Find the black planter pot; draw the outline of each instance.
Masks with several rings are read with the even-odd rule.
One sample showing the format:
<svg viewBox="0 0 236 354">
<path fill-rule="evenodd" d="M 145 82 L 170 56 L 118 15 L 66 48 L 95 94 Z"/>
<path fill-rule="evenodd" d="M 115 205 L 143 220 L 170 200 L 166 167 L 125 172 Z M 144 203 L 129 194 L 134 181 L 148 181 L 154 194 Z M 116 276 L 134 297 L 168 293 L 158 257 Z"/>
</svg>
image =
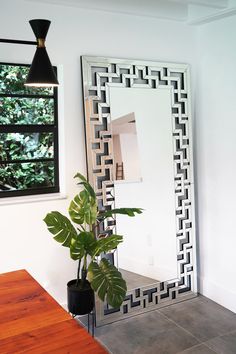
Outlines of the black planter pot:
<svg viewBox="0 0 236 354">
<path fill-rule="evenodd" d="M 68 308 L 69 312 L 75 315 L 82 315 L 90 313 L 93 310 L 94 306 L 94 292 L 90 285 L 90 283 L 86 280 L 82 288 L 81 285 L 81 279 L 79 282 L 78 287 L 76 287 L 76 279 L 73 279 L 67 283 L 67 294 Z"/>
</svg>

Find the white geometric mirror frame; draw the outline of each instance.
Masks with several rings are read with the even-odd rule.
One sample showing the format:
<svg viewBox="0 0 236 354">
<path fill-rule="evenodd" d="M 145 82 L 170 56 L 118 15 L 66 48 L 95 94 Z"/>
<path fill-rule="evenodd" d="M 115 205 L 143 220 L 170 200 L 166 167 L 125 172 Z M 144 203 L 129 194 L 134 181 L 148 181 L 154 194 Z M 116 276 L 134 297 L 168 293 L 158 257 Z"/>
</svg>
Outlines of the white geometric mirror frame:
<svg viewBox="0 0 236 354">
<path fill-rule="evenodd" d="M 119 309 L 113 309 L 96 299 L 96 321 L 98 326 L 135 315 L 139 313 L 149 311 L 191 298 L 197 295 L 195 234 L 194 215 L 194 190 L 192 150 L 190 90 L 189 77 L 189 67 L 185 64 L 166 63 L 135 60 L 82 56 L 82 62 L 85 118 L 88 177 L 96 192 L 100 209 L 109 209 L 114 206 L 115 199 L 114 190 L 113 165 L 113 147 L 111 131 L 109 131 L 110 115 L 109 88 L 112 87 L 157 89 L 162 87 L 169 88 L 171 93 L 171 105 L 173 148 L 173 160 L 175 195 L 176 225 L 176 235 L 177 251 L 176 255 L 177 269 L 177 278 L 140 287 L 127 292 L 126 298 Z M 117 226 L 114 218 L 110 218 L 102 227 L 100 232 L 109 236 Z"/>
</svg>

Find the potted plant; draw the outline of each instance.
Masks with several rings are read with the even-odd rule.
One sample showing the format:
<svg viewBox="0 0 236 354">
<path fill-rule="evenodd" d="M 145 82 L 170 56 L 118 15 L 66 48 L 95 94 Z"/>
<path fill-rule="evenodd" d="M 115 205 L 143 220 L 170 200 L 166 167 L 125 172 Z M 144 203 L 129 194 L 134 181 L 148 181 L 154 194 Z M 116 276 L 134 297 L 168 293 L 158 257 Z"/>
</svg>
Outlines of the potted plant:
<svg viewBox="0 0 236 354">
<path fill-rule="evenodd" d="M 126 283 L 118 269 L 104 256 L 116 248 L 123 240 L 123 236 L 114 234 L 110 235 L 99 235 L 99 228 L 106 218 L 110 217 L 116 214 L 124 214 L 132 217 L 143 212 L 141 208 L 122 208 L 103 211 L 99 211 L 95 191 L 84 176 L 79 173 L 74 177 L 80 180 L 79 185 L 83 188 L 80 192 L 70 203 L 69 210 L 70 220 L 59 212 L 55 211 L 48 213 L 44 219 L 49 231 L 54 235 L 54 239 L 65 247 L 70 248 L 70 255 L 73 260 L 78 261 L 77 279 L 70 280 L 67 285 L 68 301 L 68 309 L 72 314 L 79 315 L 88 313 L 94 308 L 94 290 L 102 301 L 106 300 L 109 305 L 115 308 L 120 307 L 125 297 L 127 289 Z"/>
</svg>

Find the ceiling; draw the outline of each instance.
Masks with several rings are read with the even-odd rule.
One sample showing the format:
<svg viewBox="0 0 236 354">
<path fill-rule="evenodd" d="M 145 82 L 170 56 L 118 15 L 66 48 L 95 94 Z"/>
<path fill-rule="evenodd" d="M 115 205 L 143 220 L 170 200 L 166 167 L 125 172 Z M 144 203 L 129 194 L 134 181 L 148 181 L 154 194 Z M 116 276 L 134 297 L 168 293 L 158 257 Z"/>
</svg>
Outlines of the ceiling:
<svg viewBox="0 0 236 354">
<path fill-rule="evenodd" d="M 196 25 L 216 20 L 218 19 L 236 14 L 236 0 L 98 0 L 26 0 L 32 2 L 45 3 L 88 9 L 100 11 L 119 13 L 130 15 L 142 16 L 163 19 L 186 22 L 191 25 Z"/>
</svg>

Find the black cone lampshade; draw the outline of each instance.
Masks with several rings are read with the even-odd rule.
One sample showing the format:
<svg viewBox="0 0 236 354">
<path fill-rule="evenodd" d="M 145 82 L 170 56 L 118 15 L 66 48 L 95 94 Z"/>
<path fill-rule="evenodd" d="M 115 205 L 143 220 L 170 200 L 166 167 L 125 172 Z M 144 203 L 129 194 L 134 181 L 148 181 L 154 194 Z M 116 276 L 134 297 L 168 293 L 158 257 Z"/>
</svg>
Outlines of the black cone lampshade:
<svg viewBox="0 0 236 354">
<path fill-rule="evenodd" d="M 28 76 L 25 83 L 26 87 L 27 86 L 50 87 L 59 85 L 57 78 L 55 74 L 49 58 L 46 50 L 45 43 L 46 36 L 51 22 L 47 20 L 37 19 L 29 21 L 32 29 L 36 37 L 37 41 L 37 47 L 30 69 Z"/>
</svg>

